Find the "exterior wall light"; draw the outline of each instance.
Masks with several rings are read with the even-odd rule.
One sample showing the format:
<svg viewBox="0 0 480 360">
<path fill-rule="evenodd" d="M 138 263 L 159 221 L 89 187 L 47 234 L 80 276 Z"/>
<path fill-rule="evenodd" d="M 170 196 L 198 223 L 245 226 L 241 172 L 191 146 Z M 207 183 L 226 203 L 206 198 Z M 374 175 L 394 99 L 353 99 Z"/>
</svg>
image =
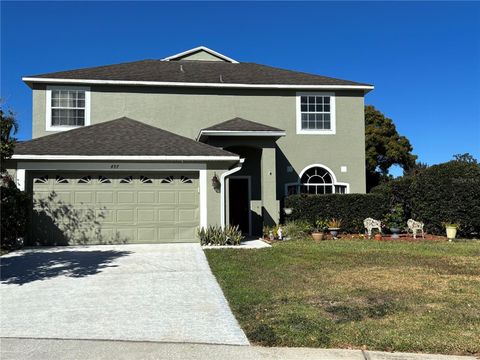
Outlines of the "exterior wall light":
<svg viewBox="0 0 480 360">
<path fill-rule="evenodd" d="M 221 184 L 218 177 L 216 173 L 214 173 L 214 174 L 211 181 L 212 181 L 212 186 L 215 191 L 218 192 L 220 191 L 220 188 Z"/>
</svg>

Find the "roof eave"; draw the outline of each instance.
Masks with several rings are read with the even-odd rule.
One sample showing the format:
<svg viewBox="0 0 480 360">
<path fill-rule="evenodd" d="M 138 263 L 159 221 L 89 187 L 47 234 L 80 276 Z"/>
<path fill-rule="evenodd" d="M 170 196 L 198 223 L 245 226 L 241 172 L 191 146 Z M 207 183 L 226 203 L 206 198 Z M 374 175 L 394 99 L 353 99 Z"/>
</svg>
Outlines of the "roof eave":
<svg viewBox="0 0 480 360">
<path fill-rule="evenodd" d="M 116 155 L 109 156 L 103 155 L 46 155 L 24 154 L 14 154 L 12 157 L 13 160 L 45 160 L 49 161 L 54 160 L 64 160 L 97 161 L 107 160 L 130 161 L 206 161 L 240 161 L 240 156 L 199 156 L 198 155 L 192 156 L 157 156 L 139 155 L 140 156 L 131 155 L 124 156 Z"/>
<path fill-rule="evenodd" d="M 201 141 L 203 138 L 211 136 L 240 136 L 247 137 L 251 136 L 256 137 L 281 137 L 286 136 L 286 131 L 268 131 L 264 130 L 248 131 L 243 131 L 221 130 L 201 130 L 197 136 L 197 141 Z"/>
<path fill-rule="evenodd" d="M 172 87 L 197 87 L 219 88 L 276 89 L 314 90 L 362 90 L 366 93 L 374 89 L 373 85 L 361 84 L 357 85 L 304 85 L 300 84 L 296 85 L 284 84 L 254 84 L 232 83 L 203 83 L 181 82 L 144 81 L 120 80 L 77 79 L 48 78 L 38 77 L 23 77 L 22 80 L 31 87 L 33 83 L 47 83 L 70 84 L 87 84 L 110 85 L 141 86 Z"/>
</svg>

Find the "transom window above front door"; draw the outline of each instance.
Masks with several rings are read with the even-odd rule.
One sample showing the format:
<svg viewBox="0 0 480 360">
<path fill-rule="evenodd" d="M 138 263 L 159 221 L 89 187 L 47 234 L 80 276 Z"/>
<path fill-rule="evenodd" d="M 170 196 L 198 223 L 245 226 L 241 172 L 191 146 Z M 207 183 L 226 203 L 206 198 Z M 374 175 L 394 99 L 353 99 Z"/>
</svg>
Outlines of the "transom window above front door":
<svg viewBox="0 0 480 360">
<path fill-rule="evenodd" d="M 321 93 L 316 92 L 316 93 L 305 92 L 303 93 L 297 93 L 297 134 L 335 134 L 336 123 L 335 122 L 335 94 L 323 92 Z"/>
<path fill-rule="evenodd" d="M 48 86 L 46 92 L 46 131 L 61 131 L 88 125 L 90 124 L 90 88 L 84 87 Z"/>
</svg>

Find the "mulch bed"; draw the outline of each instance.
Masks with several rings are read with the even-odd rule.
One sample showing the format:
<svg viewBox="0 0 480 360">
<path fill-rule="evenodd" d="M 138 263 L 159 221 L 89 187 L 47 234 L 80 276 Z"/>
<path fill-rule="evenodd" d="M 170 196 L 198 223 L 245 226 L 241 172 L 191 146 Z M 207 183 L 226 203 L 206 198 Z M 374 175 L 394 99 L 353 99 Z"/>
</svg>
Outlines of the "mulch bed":
<svg viewBox="0 0 480 360">
<path fill-rule="evenodd" d="M 376 241 L 389 241 L 416 242 L 424 240 L 429 241 L 448 241 L 447 236 L 439 236 L 430 234 L 426 234 L 423 239 L 421 235 L 417 235 L 415 240 L 412 235 L 403 234 L 399 234 L 399 238 L 395 239 L 392 238 L 391 235 L 383 235 L 381 240 Z M 344 233 L 337 236 L 337 239 L 333 239 L 333 237 L 328 234 L 323 241 L 328 240 L 335 240 L 350 239 L 354 240 L 356 239 L 360 240 L 367 239 L 367 236 L 364 234 L 348 234 Z M 274 239 L 276 240 L 271 240 L 265 237 L 263 241 L 269 244 L 285 241 L 286 240 L 282 240 Z M 373 236 L 372 236 L 371 240 L 375 240 Z"/>
</svg>

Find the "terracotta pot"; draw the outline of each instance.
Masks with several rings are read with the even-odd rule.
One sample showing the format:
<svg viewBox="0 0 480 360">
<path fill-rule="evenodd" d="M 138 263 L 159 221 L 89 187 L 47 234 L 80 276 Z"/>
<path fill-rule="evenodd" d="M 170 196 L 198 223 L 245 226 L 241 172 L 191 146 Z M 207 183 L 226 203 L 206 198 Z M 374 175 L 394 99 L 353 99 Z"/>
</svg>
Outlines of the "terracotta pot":
<svg viewBox="0 0 480 360">
<path fill-rule="evenodd" d="M 320 232 L 313 232 L 311 235 L 313 239 L 313 240 L 318 241 L 323 240 L 324 236 L 324 234 Z"/>
<path fill-rule="evenodd" d="M 374 235 L 375 240 L 380 241 L 382 240 L 382 235 L 378 233 Z"/>
</svg>

